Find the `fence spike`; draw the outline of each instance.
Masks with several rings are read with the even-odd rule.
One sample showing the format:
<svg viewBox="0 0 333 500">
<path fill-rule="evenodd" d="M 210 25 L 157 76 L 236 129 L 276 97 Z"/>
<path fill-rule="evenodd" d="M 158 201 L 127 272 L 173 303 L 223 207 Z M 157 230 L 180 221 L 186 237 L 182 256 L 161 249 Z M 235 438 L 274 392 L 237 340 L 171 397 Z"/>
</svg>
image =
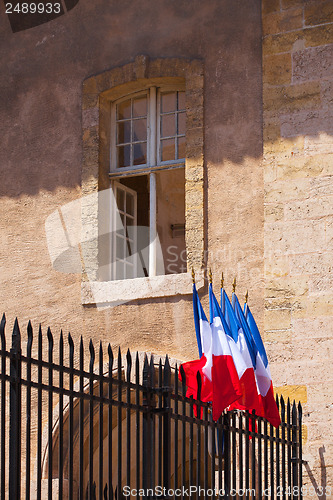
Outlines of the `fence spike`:
<svg viewBox="0 0 333 500">
<path fill-rule="evenodd" d="M 104 500 L 108 500 L 108 487 L 106 482 L 104 489 L 104 493 L 103 497 L 104 495 Z"/>
<path fill-rule="evenodd" d="M 154 357 L 152 353 L 151 355 L 149 369 L 149 374 L 150 380 L 149 378 L 150 386 L 153 387 L 155 386 L 155 376 L 154 361 Z"/>
<path fill-rule="evenodd" d="M 49 344 L 49 350 L 53 351 L 53 337 L 50 327 L 48 327 L 47 332 L 47 336 Z"/>
<path fill-rule="evenodd" d="M 200 401 L 201 401 L 201 396 L 202 382 L 202 378 L 199 370 L 198 369 L 196 377 L 197 379 L 197 387 L 198 385 L 197 395 L 196 399 Z"/>
<path fill-rule="evenodd" d="M 126 354 L 127 368 L 127 381 L 130 382 L 131 373 L 132 363 L 132 357 L 129 349 L 128 349 Z"/>
<path fill-rule="evenodd" d="M 110 367 L 111 365 L 111 371 L 112 369 L 114 358 L 113 352 L 111 346 L 109 342 L 108 346 L 108 350 L 109 362 Z"/>
<path fill-rule="evenodd" d="M 302 419 L 302 406 L 300 401 L 299 400 L 298 407 L 298 417 L 300 423 Z"/>
<path fill-rule="evenodd" d="M 27 333 L 28 337 L 27 346 L 27 356 L 30 357 L 31 357 L 32 344 L 33 340 L 33 330 L 32 325 L 30 319 L 27 326 Z"/>
<path fill-rule="evenodd" d="M 15 319 L 14 326 L 12 334 L 12 348 L 13 350 L 18 352 L 21 348 L 21 335 L 20 331 L 17 316 Z"/>
<path fill-rule="evenodd" d="M 276 404 L 279 412 L 279 399 L 277 393 L 276 395 Z"/>
<path fill-rule="evenodd" d="M 93 367 L 95 359 L 95 351 L 92 340 L 91 338 L 89 343 L 90 361 L 90 369 L 91 373 L 93 371 Z"/>
<path fill-rule="evenodd" d="M 182 395 L 185 396 L 186 394 L 186 377 L 184 369 L 182 364 L 181 364 L 179 369 L 181 377 L 182 387 Z"/>
<path fill-rule="evenodd" d="M 1 344 L 1 348 L 4 352 L 6 350 L 6 346 L 5 331 L 6 319 L 5 314 L 4 312 L 0 323 L 0 330 Z"/>
<path fill-rule="evenodd" d="M 166 355 L 164 367 L 164 384 L 165 386 L 169 386 L 170 382 L 171 369 L 169 361 L 168 355 Z"/>
<path fill-rule="evenodd" d="M 280 397 L 281 413 L 281 419 L 283 423 L 285 420 L 285 404 L 283 396 Z"/>
</svg>

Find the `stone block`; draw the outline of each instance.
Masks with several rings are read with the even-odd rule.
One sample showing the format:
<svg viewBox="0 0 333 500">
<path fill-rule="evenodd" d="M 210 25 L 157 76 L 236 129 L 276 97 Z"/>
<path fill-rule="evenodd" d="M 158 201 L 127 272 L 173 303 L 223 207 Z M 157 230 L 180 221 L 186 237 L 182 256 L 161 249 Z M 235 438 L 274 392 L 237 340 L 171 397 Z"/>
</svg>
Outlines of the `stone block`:
<svg viewBox="0 0 333 500">
<path fill-rule="evenodd" d="M 265 331 L 284 330 L 289 329 L 291 325 L 291 309 L 284 309 L 265 309 L 264 320 Z"/>
<path fill-rule="evenodd" d="M 303 6 L 304 0 L 281 0 L 281 5 L 282 9 L 287 9 L 299 6 Z"/>
<path fill-rule="evenodd" d="M 302 28 L 303 20 L 303 9 L 299 8 L 275 12 L 271 12 L 267 14 L 262 16 L 263 34 L 264 35 L 279 33 L 287 31 L 296 30 Z"/>
<path fill-rule="evenodd" d="M 279 11 L 280 9 L 280 1 L 278 0 L 263 0 L 262 3 L 262 11 L 263 15 L 276 11 Z"/>
<path fill-rule="evenodd" d="M 305 276 L 283 276 L 270 279 L 271 280 L 266 280 L 265 287 L 265 298 L 280 298 L 284 299 L 292 296 L 297 297 L 307 294 L 308 290 L 308 278 Z"/>
<path fill-rule="evenodd" d="M 310 191 L 310 195 L 314 197 L 321 196 L 329 195 L 333 194 L 333 166 L 332 164 L 331 171 L 331 175 L 324 176 L 320 177 L 316 177 L 311 180 Z"/>
<path fill-rule="evenodd" d="M 324 316 L 333 317 L 333 295 L 330 290 L 330 293 L 322 294 L 309 297 L 303 297 L 299 298 L 298 304 L 298 308 L 294 310 L 292 315 L 293 321 L 298 319 L 305 318 L 311 318 Z"/>
<path fill-rule="evenodd" d="M 333 22 L 333 5 L 331 0 L 326 1 L 321 1 L 319 5 L 318 2 L 311 3 L 307 2 L 304 7 L 304 20 L 305 26 L 312 25 L 317 25 L 326 23 Z"/>
<path fill-rule="evenodd" d="M 272 256 L 282 254 L 296 254 L 312 252 L 319 252 L 327 246 L 326 233 L 326 223 L 322 220 L 318 221 L 308 220 L 301 221 L 296 219 L 295 221 L 290 221 L 270 223 L 265 223 L 265 244 L 266 246 L 265 253 L 268 257 L 272 251 Z"/>
<path fill-rule="evenodd" d="M 289 256 L 289 260 L 290 270 L 291 275 L 301 274 L 305 274 L 312 275 L 310 274 L 325 275 L 333 271 L 333 252 L 321 253 L 318 252 L 317 254 L 303 254 L 293 255 Z"/>
<path fill-rule="evenodd" d="M 284 216 L 284 207 L 282 204 L 278 205 L 273 205 L 269 204 L 271 205 L 265 205 L 264 212 L 265 222 L 274 222 L 278 221 L 283 220 Z"/>
<path fill-rule="evenodd" d="M 288 201 L 295 200 L 305 199 L 309 197 L 309 192 L 311 184 L 311 179 L 290 179 L 283 181 L 278 181 L 270 183 L 266 183 L 265 188 L 265 203 L 283 203 Z"/>
<path fill-rule="evenodd" d="M 82 128 L 85 129 L 97 126 L 99 123 L 99 111 L 98 107 L 93 107 L 95 108 L 91 108 L 83 110 L 82 115 Z"/>
<path fill-rule="evenodd" d="M 309 82 L 303 84 L 278 87 L 264 87 L 263 101 L 265 110 L 273 110 L 277 112 L 286 111 L 293 111 L 303 109 L 312 109 L 321 105 L 321 88 L 319 82 Z"/>
<path fill-rule="evenodd" d="M 277 163 L 276 170 L 277 179 L 291 180 L 292 179 L 313 178 L 327 172 L 330 169 L 332 169 L 331 157 L 326 155 L 304 156 L 296 156 L 292 155 L 281 159 L 280 158 L 275 162 Z M 310 181 L 309 189 L 311 189 L 311 183 Z"/>
<path fill-rule="evenodd" d="M 333 288 L 333 270 L 332 267 L 329 273 L 323 276 L 314 276 L 309 279 L 309 292 L 315 294 L 321 293 L 321 292 L 325 293 L 329 293 Z"/>
<path fill-rule="evenodd" d="M 307 332 L 311 332 L 311 337 L 315 342 L 319 339 L 333 338 L 333 323 L 331 318 L 326 316 L 310 316 L 310 311 L 308 311 L 308 317 L 299 318 L 295 318 L 293 313 L 292 323 L 294 339 L 298 339 L 302 341 Z"/>
<path fill-rule="evenodd" d="M 275 34 L 266 36 L 263 41 L 263 54 L 265 55 L 292 52 L 296 52 L 303 49 L 323 45 L 331 44 L 333 40 L 333 24 L 327 24 L 327 25 L 308 28 L 301 30 L 292 31 L 287 33 Z"/>
<path fill-rule="evenodd" d="M 292 54 L 292 82 L 294 83 L 305 82 L 311 80 L 318 80 L 332 77 L 333 71 L 333 32 L 332 34 L 331 45 L 327 45 L 323 47 L 308 48 L 304 50 L 301 50 Z"/>
<path fill-rule="evenodd" d="M 325 155 L 321 161 L 322 165 L 324 162 L 324 171 L 326 174 L 332 171 L 332 159 L 333 143 L 333 139 L 332 135 L 324 132 L 323 133 L 319 133 L 315 136 L 304 136 L 304 153 L 308 156 L 313 156 L 314 161 L 316 161 L 316 155 Z"/>
<path fill-rule="evenodd" d="M 287 53 L 285 54 L 277 54 L 264 57 L 263 62 L 263 83 L 270 85 L 280 85 L 292 82 L 291 81 L 292 68 L 291 63 L 291 55 Z"/>
<path fill-rule="evenodd" d="M 97 94 L 83 94 L 82 97 L 82 108 L 83 110 L 98 106 L 99 94 L 95 93 Z"/>
<path fill-rule="evenodd" d="M 289 261 L 288 256 L 280 256 L 282 257 L 266 258 L 264 264 L 265 272 L 265 276 L 267 279 L 273 277 L 273 278 L 277 277 L 286 276 L 289 274 Z"/>
<path fill-rule="evenodd" d="M 263 339 L 265 343 L 289 343 L 291 339 L 291 331 L 292 330 L 289 329 L 285 330 L 275 330 L 271 331 L 267 330 L 264 331 L 264 339 Z"/>
<path fill-rule="evenodd" d="M 324 197 L 287 203 L 284 209 L 285 220 L 299 220 L 319 218 L 324 216 L 333 215 L 333 196 L 326 196 Z"/>
<path fill-rule="evenodd" d="M 324 131 L 333 134 L 333 110 L 327 109 L 319 109 L 321 110 L 309 111 L 305 110 L 283 115 L 281 117 L 281 137 L 293 137 L 299 135 L 316 135 L 320 132 Z"/>
<path fill-rule="evenodd" d="M 307 402 L 307 387 L 304 385 L 285 385 L 283 386 L 278 386 L 274 387 L 275 391 L 275 393 L 284 398 L 284 399 L 286 403 L 288 399 L 288 397 L 292 403 L 294 400 L 298 403 L 300 400 L 301 404 L 303 404 Z"/>
<path fill-rule="evenodd" d="M 276 167 L 275 162 L 271 161 L 265 161 L 264 164 L 264 182 L 269 183 L 274 182 L 276 179 Z"/>
</svg>

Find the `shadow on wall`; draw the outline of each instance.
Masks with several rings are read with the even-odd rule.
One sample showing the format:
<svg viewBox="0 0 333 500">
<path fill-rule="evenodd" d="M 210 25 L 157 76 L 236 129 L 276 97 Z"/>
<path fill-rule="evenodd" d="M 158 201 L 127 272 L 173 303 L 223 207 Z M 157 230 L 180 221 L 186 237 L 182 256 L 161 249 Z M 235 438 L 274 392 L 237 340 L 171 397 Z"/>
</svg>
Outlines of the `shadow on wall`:
<svg viewBox="0 0 333 500">
<path fill-rule="evenodd" d="M 330 494 L 328 498 L 326 488 L 327 484 L 327 480 L 326 469 L 324 454 L 326 450 L 324 445 L 319 448 L 320 463 L 321 473 L 321 483 L 319 486 L 310 467 L 308 463 L 305 464 L 306 471 L 311 481 L 311 483 L 317 496 L 322 500 L 327 500 L 330 496 Z"/>
</svg>

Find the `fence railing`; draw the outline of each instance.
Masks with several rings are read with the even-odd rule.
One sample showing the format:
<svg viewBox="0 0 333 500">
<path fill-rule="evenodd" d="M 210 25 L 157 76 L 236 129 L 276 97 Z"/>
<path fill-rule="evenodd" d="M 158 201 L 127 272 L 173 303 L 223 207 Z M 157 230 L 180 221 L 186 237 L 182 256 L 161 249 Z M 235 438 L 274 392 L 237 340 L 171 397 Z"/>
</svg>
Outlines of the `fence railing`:
<svg viewBox="0 0 333 500">
<path fill-rule="evenodd" d="M 186 397 L 186 379 L 181 367 L 180 378 L 178 365 L 170 366 L 169 357 L 161 358 L 127 354 L 123 359 L 120 349 L 115 357 L 109 344 L 105 354 L 101 343 L 98 349 L 98 361 L 94 345 L 90 340 L 88 356 L 82 338 L 76 350 L 71 335 L 65 342 L 62 332 L 56 344 L 49 328 L 45 339 L 39 327 L 35 344 L 32 326 L 28 324 L 24 353 L 21 346 L 21 335 L 18 322 L 15 322 L 9 351 L 5 331 L 5 316 L 0 323 L 1 350 L 1 371 L 0 500 L 37 499 L 123 499 L 127 497 L 166 498 L 270 498 L 302 498 L 302 409 L 300 404 L 277 398 L 282 424 L 277 430 L 264 419 L 248 412 L 225 412 L 217 422 L 212 421 L 210 404 L 197 400 Z"/>
</svg>

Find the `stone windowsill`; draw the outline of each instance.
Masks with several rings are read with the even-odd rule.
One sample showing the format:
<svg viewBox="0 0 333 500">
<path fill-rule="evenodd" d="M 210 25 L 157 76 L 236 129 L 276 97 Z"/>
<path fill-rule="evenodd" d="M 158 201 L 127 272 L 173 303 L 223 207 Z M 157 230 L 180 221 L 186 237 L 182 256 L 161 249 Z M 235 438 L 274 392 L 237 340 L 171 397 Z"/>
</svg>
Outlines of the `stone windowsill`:
<svg viewBox="0 0 333 500">
<path fill-rule="evenodd" d="M 138 299 L 143 299 L 182 295 L 190 295 L 192 292 L 192 282 L 191 273 L 183 273 L 181 274 L 172 274 L 153 277 L 101 282 L 103 281 L 82 282 L 81 287 L 81 296 L 83 305 L 99 304 L 103 305 L 124 303 Z M 197 276 L 196 286 L 199 291 L 204 285 L 204 280 L 203 276 Z"/>
</svg>

